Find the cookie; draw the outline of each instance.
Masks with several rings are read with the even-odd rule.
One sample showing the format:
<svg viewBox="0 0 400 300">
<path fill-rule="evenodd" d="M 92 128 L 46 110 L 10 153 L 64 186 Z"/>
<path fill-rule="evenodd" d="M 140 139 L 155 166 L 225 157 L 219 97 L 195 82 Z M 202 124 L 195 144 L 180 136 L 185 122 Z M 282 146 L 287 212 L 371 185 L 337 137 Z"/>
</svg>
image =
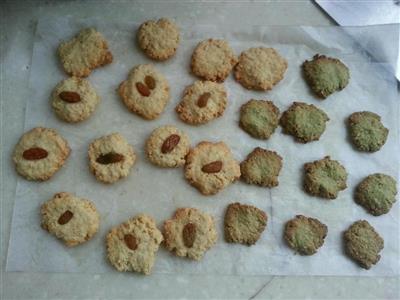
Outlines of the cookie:
<svg viewBox="0 0 400 300">
<path fill-rule="evenodd" d="M 348 119 L 348 128 L 350 133 L 350 137 L 353 144 L 359 151 L 371 152 L 375 152 L 379 150 L 386 142 L 389 130 L 383 126 L 381 121 L 381 117 L 373 112 L 364 111 L 362 112 L 356 112 L 350 115 Z"/>
<path fill-rule="evenodd" d="M 362 267 L 366 269 L 370 269 L 372 265 L 376 264 L 380 259 L 379 253 L 384 247 L 384 240 L 366 220 L 360 220 L 355 222 L 344 232 L 344 236 L 345 250 L 348 256 L 358 263 Z"/>
<path fill-rule="evenodd" d="M 147 275 L 151 273 L 155 260 L 155 256 L 163 239 L 162 233 L 158 229 L 152 217 L 144 214 L 141 214 L 111 229 L 106 238 L 107 256 L 111 264 L 119 271 L 132 271 L 142 273 Z"/>
<path fill-rule="evenodd" d="M 267 216 L 265 212 L 253 206 L 237 203 L 233 203 L 228 206 L 225 214 L 224 223 L 224 228 L 225 238 L 227 242 L 232 243 L 239 243 L 244 244 L 249 246 L 255 244 L 259 239 L 266 227 L 267 221 Z"/>
<path fill-rule="evenodd" d="M 152 120 L 160 116 L 170 99 L 170 90 L 169 85 L 165 77 L 160 72 L 156 70 L 154 66 L 149 64 L 143 64 L 135 67 L 131 70 L 126 81 L 123 81 L 120 85 L 118 90 L 119 94 L 127 108 L 132 112 L 148 120 Z"/>
<path fill-rule="evenodd" d="M 226 40 L 208 39 L 199 43 L 196 47 L 192 55 L 191 62 L 191 70 L 193 74 L 205 80 L 212 81 L 223 82 L 236 64 L 238 60 L 236 56 Z"/>
<path fill-rule="evenodd" d="M 246 183 L 271 188 L 279 185 L 278 177 L 282 166 L 282 157 L 275 152 L 271 151 L 258 147 L 254 149 L 240 165 L 241 177 Z"/>
<path fill-rule="evenodd" d="M 256 100 L 253 99 L 241 106 L 240 113 L 240 119 L 239 123 L 241 128 L 250 135 L 255 138 L 262 139 L 268 139 L 274 132 L 279 122 L 279 109 L 274 105 L 272 101 Z"/>
<path fill-rule="evenodd" d="M 18 143 L 15 147 L 13 155 L 13 160 L 15 164 L 16 170 L 19 174 L 29 180 L 44 181 L 49 179 L 63 166 L 71 151 L 71 150 L 66 140 L 58 134 L 56 130 L 47 128 L 36 127 L 22 135 Z"/>
<path fill-rule="evenodd" d="M 339 59 L 328 57 L 322 55 L 316 54 L 311 61 L 305 61 L 302 65 L 303 72 L 305 77 L 306 81 L 314 93 L 319 97 L 324 99 L 333 93 L 341 90 L 345 88 L 348 84 L 350 76 L 349 70 L 346 65 L 342 63 Z"/>
<path fill-rule="evenodd" d="M 59 118 L 67 122 L 72 123 L 79 122 L 88 119 L 92 114 L 98 105 L 100 100 L 100 98 L 89 81 L 76 77 L 71 77 L 58 83 L 52 93 L 52 97 L 51 101 L 53 110 Z"/>
<path fill-rule="evenodd" d="M 167 125 L 155 129 L 151 134 L 146 143 L 146 153 L 149 160 L 154 164 L 161 167 L 179 167 L 185 164 L 185 158 L 190 148 L 190 142 L 188 136 L 184 132 L 173 126 Z"/>
<path fill-rule="evenodd" d="M 282 80 L 288 65 L 286 60 L 273 48 L 258 47 L 256 48 L 251 48 L 241 53 L 238 63 L 235 67 L 234 74 L 237 81 L 245 88 L 255 90 L 271 90 L 276 84 Z"/>
<path fill-rule="evenodd" d="M 41 224 L 42 228 L 60 239 L 69 247 L 77 246 L 91 239 L 97 232 L 99 228 L 100 216 L 94 204 L 89 200 L 77 197 L 72 194 L 64 192 L 54 194 L 53 198 L 41 205 Z"/>
<path fill-rule="evenodd" d="M 224 85 L 209 81 L 196 81 L 185 89 L 183 97 L 180 103 L 175 107 L 179 117 L 183 122 L 194 125 L 204 124 L 223 115 L 227 104 L 227 94 Z"/>
<path fill-rule="evenodd" d="M 230 150 L 226 144 L 222 142 L 213 143 L 203 141 L 190 150 L 186 158 L 185 171 L 185 177 L 191 185 L 198 189 L 203 195 L 212 195 L 217 193 L 239 178 L 240 176 L 240 167 L 238 162 L 234 159 Z"/>
<path fill-rule="evenodd" d="M 323 245 L 325 238 L 328 232 L 327 226 L 316 219 L 303 216 L 304 215 L 297 215 L 296 217 L 288 221 L 285 225 L 284 238 L 290 248 L 292 248 L 297 253 L 304 255 L 312 255 L 316 253 L 319 248 Z"/>
<path fill-rule="evenodd" d="M 87 77 L 91 72 L 95 68 L 109 64 L 113 61 L 113 57 L 108 48 L 108 44 L 103 35 L 93 28 L 87 28 L 80 31 L 75 37 L 68 41 L 61 43 L 58 48 L 58 54 L 64 69 L 67 74 L 78 77 Z"/>
<path fill-rule="evenodd" d="M 180 38 L 180 34 L 179 29 L 176 24 L 172 21 L 166 18 L 162 18 L 157 21 L 151 20 L 147 21 L 140 25 L 137 34 L 137 38 L 139 46 L 149 58 L 160 61 L 166 60 L 174 55 L 178 47 Z"/>
<path fill-rule="evenodd" d="M 383 174 L 378 173 L 367 176 L 357 187 L 355 194 L 355 202 L 364 207 L 367 211 L 373 215 L 377 216 L 388 213 L 396 199 L 395 197 L 397 193 L 396 180 L 390 176 Z"/>
<path fill-rule="evenodd" d="M 347 174 L 346 170 L 339 162 L 335 160 L 331 160 L 329 156 L 326 156 L 325 158 L 308 163 L 304 165 L 305 174 L 304 183 L 304 190 L 311 195 L 320 197 L 328 199 L 336 199 L 339 191 L 343 190 L 347 187 L 346 183 L 347 179 Z"/>
<path fill-rule="evenodd" d="M 89 166 L 91 171 L 100 182 L 107 183 L 112 183 L 128 175 L 136 159 L 136 155 L 132 146 L 128 144 L 128 143 L 124 137 L 118 133 L 115 133 L 95 139 L 89 146 L 88 154 L 89 160 Z"/>
<path fill-rule="evenodd" d="M 326 126 L 326 122 L 330 120 L 326 113 L 322 110 L 313 105 L 300 102 L 294 102 L 290 107 L 290 108 L 283 113 L 280 122 L 284 133 L 288 134 L 293 136 L 297 142 L 303 143 L 307 143 L 313 141 L 319 140 L 319 139 L 325 130 Z"/>
<path fill-rule="evenodd" d="M 168 250 L 181 257 L 187 257 L 191 259 L 198 260 L 202 259 L 206 251 L 210 249 L 217 242 L 217 233 L 214 218 L 210 215 L 202 212 L 194 208 L 180 208 L 176 210 L 173 218 L 165 221 L 163 230 L 165 241 L 165 245 Z"/>
</svg>

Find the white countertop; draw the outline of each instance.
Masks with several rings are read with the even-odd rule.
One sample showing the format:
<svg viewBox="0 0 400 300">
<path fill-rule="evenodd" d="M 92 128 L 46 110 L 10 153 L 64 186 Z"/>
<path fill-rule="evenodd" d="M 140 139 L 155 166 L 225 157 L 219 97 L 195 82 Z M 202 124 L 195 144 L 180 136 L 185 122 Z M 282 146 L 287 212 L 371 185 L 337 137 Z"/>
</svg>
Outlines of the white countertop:
<svg viewBox="0 0 400 300">
<path fill-rule="evenodd" d="M 333 25 L 332 21 L 313 3 L 309 1 L 256 2 L 234 1 L 222 3 L 213 2 L 209 3 L 199 2 L 194 3 L 163 1 L 165 2 L 111 1 L 6 1 L 0 4 L 1 34 L 1 85 L 0 89 L 1 103 L 1 175 L 1 267 L 2 273 L 0 293 L 2 299 L 85 298 L 241 298 L 249 299 L 274 298 L 284 299 L 303 298 L 318 299 L 322 298 L 337 299 L 398 299 L 400 295 L 400 278 L 314 277 L 242 276 L 216 276 L 160 275 L 156 274 L 146 277 L 129 273 L 123 274 L 116 272 L 104 274 L 46 273 L 20 273 L 4 272 L 16 183 L 16 175 L 10 158 L 13 148 L 23 131 L 25 104 L 29 99 L 28 81 L 35 26 L 37 20 L 42 17 L 71 15 L 77 18 L 94 17 L 107 19 L 107 21 L 118 20 L 141 22 L 145 20 L 164 16 L 175 18 L 178 22 L 206 24 L 228 23 L 234 25 L 237 21 L 244 25 Z"/>
</svg>

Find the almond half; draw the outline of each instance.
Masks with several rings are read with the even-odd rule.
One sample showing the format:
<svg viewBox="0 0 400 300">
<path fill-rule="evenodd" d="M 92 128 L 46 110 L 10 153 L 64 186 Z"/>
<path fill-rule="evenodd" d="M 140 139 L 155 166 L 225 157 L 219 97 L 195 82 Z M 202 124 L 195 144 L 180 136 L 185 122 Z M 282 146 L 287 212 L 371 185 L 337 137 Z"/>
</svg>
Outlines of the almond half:
<svg viewBox="0 0 400 300">
<path fill-rule="evenodd" d="M 29 149 L 28 149 L 23 152 L 23 158 L 27 160 L 38 160 L 46 158 L 48 156 L 48 152 L 44 149 L 39 147 L 34 147 Z"/>
<path fill-rule="evenodd" d="M 183 241 L 185 246 L 189 248 L 193 247 L 196 236 L 197 231 L 196 224 L 192 223 L 187 223 L 184 227 L 182 231 L 182 235 Z"/>
<path fill-rule="evenodd" d="M 100 155 L 96 160 L 97 163 L 104 164 L 109 164 L 116 163 L 120 162 L 124 160 L 124 156 L 120 154 L 113 152 L 108 152 L 110 153 Z"/>
<path fill-rule="evenodd" d="M 205 173 L 217 173 L 221 171 L 223 165 L 222 161 L 215 161 L 210 163 L 209 163 L 203 166 L 201 170 Z"/>
<path fill-rule="evenodd" d="M 73 217 L 73 213 L 69 210 L 67 210 L 59 217 L 58 222 L 58 224 L 63 225 L 67 224 L 72 218 Z"/>
<path fill-rule="evenodd" d="M 144 84 L 140 82 L 137 82 L 136 85 L 136 87 L 138 91 L 142 96 L 147 97 L 151 94 L 149 93 L 151 93 L 149 88 Z"/>
<path fill-rule="evenodd" d="M 199 97 L 197 103 L 198 107 L 202 108 L 206 106 L 210 97 L 211 97 L 211 93 L 207 92 L 205 93 L 204 93 L 200 96 Z"/>
<path fill-rule="evenodd" d="M 161 152 L 164 154 L 171 152 L 177 145 L 178 144 L 180 140 L 180 136 L 176 134 L 172 134 L 164 141 L 161 147 Z"/>
<path fill-rule="evenodd" d="M 79 95 L 77 92 L 69 91 L 64 91 L 59 94 L 60 99 L 64 101 L 64 102 L 71 103 L 76 103 L 81 101 L 80 93 Z"/>
<path fill-rule="evenodd" d="M 136 238 L 131 234 L 125 234 L 124 237 L 124 241 L 127 247 L 132 250 L 136 250 L 138 246 Z"/>
</svg>

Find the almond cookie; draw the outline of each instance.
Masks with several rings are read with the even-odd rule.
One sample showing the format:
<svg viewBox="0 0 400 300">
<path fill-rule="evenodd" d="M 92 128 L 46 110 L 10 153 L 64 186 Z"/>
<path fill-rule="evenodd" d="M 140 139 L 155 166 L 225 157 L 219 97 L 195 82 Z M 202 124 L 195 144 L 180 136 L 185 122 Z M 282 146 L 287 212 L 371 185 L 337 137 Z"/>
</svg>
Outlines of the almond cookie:
<svg viewBox="0 0 400 300">
<path fill-rule="evenodd" d="M 336 199 L 339 191 L 343 190 L 347 187 L 346 183 L 347 177 L 347 173 L 344 167 L 337 161 L 331 160 L 329 156 L 326 156 L 325 158 L 308 163 L 304 165 L 305 174 L 304 185 L 304 190 L 311 195 L 320 197 L 328 199 Z"/>
<path fill-rule="evenodd" d="M 282 157 L 275 152 L 271 151 L 258 147 L 254 149 L 240 165 L 241 177 L 245 182 L 249 184 L 253 184 L 265 187 L 271 188 L 279 185 L 278 177 L 282 166 Z"/>
<path fill-rule="evenodd" d="M 157 71 L 153 65 L 147 64 L 143 64 L 135 67 L 131 70 L 126 81 L 123 81 L 120 85 L 118 91 L 120 96 L 128 109 L 132 112 L 137 114 L 145 119 L 152 120 L 158 117 L 164 110 L 170 99 L 170 89 L 167 80 L 161 73 Z"/>
<path fill-rule="evenodd" d="M 352 143 L 360 151 L 371 152 L 375 152 L 379 150 L 386 142 L 389 130 L 383 126 L 380 116 L 372 112 L 366 111 L 361 112 L 356 112 L 350 115 L 348 119 L 348 126 Z"/>
<path fill-rule="evenodd" d="M 228 206 L 225 214 L 224 223 L 224 228 L 225 238 L 227 242 L 232 243 L 239 243 L 244 244 L 250 246 L 256 243 L 265 229 L 267 222 L 267 216 L 265 212 L 253 206 L 237 203 L 233 203 Z"/>
<path fill-rule="evenodd" d="M 345 249 L 346 253 L 363 268 L 370 269 L 372 265 L 376 264 L 380 259 L 379 253 L 384 247 L 384 240 L 366 220 L 360 220 L 353 223 L 344 233 L 343 238 L 344 236 Z"/>
<path fill-rule="evenodd" d="M 238 64 L 235 67 L 234 74 L 237 81 L 245 88 L 255 90 L 271 90 L 278 82 L 282 80 L 288 65 L 286 60 L 273 48 L 258 47 L 256 48 L 251 48 L 241 53 Z"/>
<path fill-rule="evenodd" d="M 22 176 L 29 180 L 44 181 L 49 179 L 63 166 L 71 151 L 66 140 L 58 134 L 56 130 L 47 128 L 38 127 L 32 129 L 24 134 L 20 139 L 14 150 L 13 159 L 16 167 L 16 171 Z"/>
<path fill-rule="evenodd" d="M 389 212 L 393 204 L 396 200 L 395 198 L 397 193 L 396 180 L 390 176 L 383 174 L 378 173 L 367 176 L 357 187 L 355 194 L 355 202 L 364 207 L 367 211 L 373 215 L 378 216 Z"/>
<path fill-rule="evenodd" d="M 229 74 L 238 61 L 236 56 L 226 40 L 208 39 L 199 43 L 196 47 L 192 55 L 191 62 L 191 69 L 193 74 L 206 80 L 212 81 L 223 82 Z"/>
<path fill-rule="evenodd" d="M 212 195 L 217 193 L 236 180 L 240 177 L 240 167 L 238 163 L 234 158 L 230 150 L 226 144 L 222 142 L 214 143 L 204 141 L 199 143 L 196 147 L 192 148 L 186 158 L 185 171 L 185 178 L 204 195 Z"/>
<path fill-rule="evenodd" d="M 119 271 L 132 271 L 142 273 L 148 276 L 151 272 L 155 261 L 155 255 L 159 248 L 159 246 L 163 240 L 162 234 L 158 229 L 152 217 L 144 214 L 141 214 L 111 229 L 106 238 L 107 256 L 111 264 Z"/>
<path fill-rule="evenodd" d="M 255 138 L 262 139 L 268 139 L 274 132 L 279 122 L 279 109 L 274 105 L 272 101 L 256 100 L 253 99 L 241 106 L 240 113 L 240 127 L 250 135 Z"/>
<path fill-rule="evenodd" d="M 350 76 L 348 68 L 339 60 L 335 58 L 327 57 L 323 55 L 316 54 L 311 61 L 305 61 L 302 66 L 304 75 L 307 83 L 316 95 L 321 98 L 325 99 L 331 94 L 337 91 L 344 89 L 347 85 L 349 81 Z"/>
<path fill-rule="evenodd" d="M 303 216 L 304 215 L 298 215 L 293 219 L 289 220 L 285 225 L 284 238 L 290 248 L 291 248 L 301 255 L 312 255 L 316 253 L 319 248 L 323 245 L 325 238 L 328 232 L 327 226 L 316 219 Z"/>
<path fill-rule="evenodd" d="M 325 112 L 313 105 L 300 102 L 294 102 L 289 109 L 284 112 L 280 120 L 281 125 L 284 133 L 292 135 L 296 141 L 302 143 L 306 143 L 318 140 L 325 130 L 326 126 L 326 122 L 329 121 L 329 118 Z"/>
<path fill-rule="evenodd" d="M 87 28 L 80 31 L 77 36 L 66 42 L 62 42 L 58 48 L 58 54 L 66 73 L 72 76 L 83 77 L 87 77 L 93 69 L 111 63 L 113 59 L 112 53 L 108 50 L 108 44 L 103 35 L 93 28 Z"/>
<path fill-rule="evenodd" d="M 149 58 L 160 61 L 168 59 L 174 55 L 178 47 L 180 38 L 180 34 L 179 29 L 174 22 L 166 18 L 162 18 L 157 21 L 150 20 L 143 23 L 139 28 L 137 34 L 137 38 L 139 46 Z"/>
<path fill-rule="evenodd" d="M 58 83 L 52 93 L 52 106 L 54 111 L 59 118 L 67 122 L 73 123 L 85 120 L 89 118 L 99 104 L 100 98 L 92 86 L 89 81 L 76 77 L 72 77 Z"/>
<path fill-rule="evenodd" d="M 132 146 L 128 144 L 128 143 L 124 137 L 118 133 L 115 133 L 95 139 L 89 146 L 88 154 L 89 158 L 89 166 L 91 171 L 100 182 L 107 183 L 112 183 L 128 175 L 136 159 L 136 155 Z"/>
<path fill-rule="evenodd" d="M 176 111 L 181 120 L 186 123 L 194 125 L 203 124 L 208 122 L 223 115 L 227 104 L 227 94 L 224 85 L 209 81 L 197 81 L 185 89 L 183 97 L 180 103 L 176 107 Z"/>
<path fill-rule="evenodd" d="M 168 250 L 181 257 L 187 257 L 191 259 L 198 260 L 202 259 L 204 253 L 216 243 L 217 239 L 217 233 L 214 219 L 213 217 L 194 208 L 179 208 L 176 211 L 172 219 L 166 220 L 164 223 L 164 231 L 165 245 Z"/>
<path fill-rule="evenodd" d="M 173 126 L 167 125 L 168 126 L 163 126 L 156 129 L 152 132 L 146 143 L 146 153 L 148 158 L 152 163 L 161 167 L 179 167 L 185 164 L 185 158 L 190 148 L 190 144 L 188 136 L 184 132 Z"/>
<path fill-rule="evenodd" d="M 70 247 L 76 246 L 89 240 L 97 233 L 99 227 L 100 217 L 95 205 L 91 201 L 77 197 L 72 194 L 65 192 L 54 194 L 53 198 L 44 203 L 41 207 L 41 215 L 42 219 L 41 224 L 42 228 L 64 241 L 65 244 Z"/>
</svg>

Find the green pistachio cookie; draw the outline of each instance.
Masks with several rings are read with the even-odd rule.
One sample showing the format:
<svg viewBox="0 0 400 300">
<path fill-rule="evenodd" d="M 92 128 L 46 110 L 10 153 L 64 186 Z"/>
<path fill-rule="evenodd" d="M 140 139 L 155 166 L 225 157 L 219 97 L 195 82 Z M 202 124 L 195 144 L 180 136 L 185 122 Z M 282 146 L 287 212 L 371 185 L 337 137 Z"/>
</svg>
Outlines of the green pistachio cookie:
<svg viewBox="0 0 400 300">
<path fill-rule="evenodd" d="M 307 82 L 310 87 L 317 96 L 324 99 L 334 92 L 339 91 L 343 89 L 347 86 L 350 77 L 349 70 L 341 61 L 335 58 L 327 57 L 323 55 L 316 54 L 311 61 L 305 61 L 302 66 L 304 75 Z"/>
<path fill-rule="evenodd" d="M 256 100 L 253 99 L 242 105 L 240 112 L 240 124 L 241 128 L 254 138 L 263 139 L 268 139 L 274 132 L 279 122 L 279 109 L 274 105 L 272 101 Z"/>
<path fill-rule="evenodd" d="M 389 130 L 382 125 L 380 116 L 374 113 L 366 111 L 361 112 L 356 112 L 350 115 L 348 119 L 348 126 L 352 142 L 357 149 L 361 151 L 370 152 L 375 152 L 379 150 L 386 142 Z"/>
<path fill-rule="evenodd" d="M 325 130 L 326 126 L 326 123 L 329 119 L 326 113 L 312 104 L 308 104 L 300 102 L 294 102 L 289 109 L 284 112 L 280 120 L 281 125 L 284 133 L 292 135 L 297 141 L 303 143 L 307 143 L 313 141 L 318 140 Z"/>
</svg>

